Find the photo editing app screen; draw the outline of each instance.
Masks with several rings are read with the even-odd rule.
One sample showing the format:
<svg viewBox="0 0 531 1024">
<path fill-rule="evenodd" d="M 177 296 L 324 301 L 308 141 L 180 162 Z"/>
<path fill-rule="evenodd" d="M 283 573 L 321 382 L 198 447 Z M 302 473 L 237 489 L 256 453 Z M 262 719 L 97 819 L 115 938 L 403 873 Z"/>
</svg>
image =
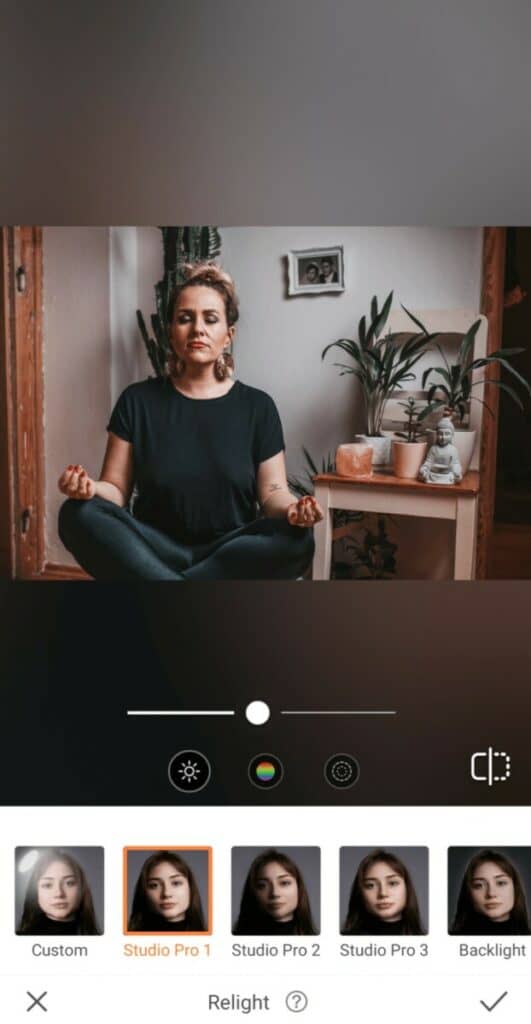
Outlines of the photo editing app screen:
<svg viewBox="0 0 531 1024">
<path fill-rule="evenodd" d="M 0 746 L 2 1019 L 90 1023 L 96 1020 L 291 1021 L 364 1016 L 377 1021 L 522 1020 L 529 1000 L 531 860 L 529 727 L 531 524 L 531 228 L 351 227 L 34 227 L 2 228 L 1 497 L 1 742 Z"/>
</svg>

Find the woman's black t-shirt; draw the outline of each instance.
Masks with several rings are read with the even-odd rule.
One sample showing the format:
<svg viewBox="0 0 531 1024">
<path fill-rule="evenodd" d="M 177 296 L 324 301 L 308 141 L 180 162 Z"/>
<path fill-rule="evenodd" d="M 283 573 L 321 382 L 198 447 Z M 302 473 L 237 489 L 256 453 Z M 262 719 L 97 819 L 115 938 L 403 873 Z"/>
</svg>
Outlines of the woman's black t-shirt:
<svg viewBox="0 0 531 1024">
<path fill-rule="evenodd" d="M 529 927 L 518 923 L 509 916 L 509 920 L 497 922 L 480 913 L 476 913 L 470 912 L 464 921 L 456 927 L 453 924 L 450 934 L 475 936 L 488 935 L 492 936 L 497 935 L 529 935 L 530 931 Z"/>
<path fill-rule="evenodd" d="M 283 921 L 277 921 L 269 915 L 263 914 L 258 917 L 247 925 L 243 922 L 237 922 L 233 930 L 233 935 L 246 935 L 291 936 L 297 934 L 315 934 L 313 930 L 302 933 L 296 932 L 295 920 Z"/>
<path fill-rule="evenodd" d="M 133 445 L 134 477 L 137 493 L 133 510 L 135 517 L 186 544 L 207 543 L 254 520 L 257 514 L 256 472 L 259 464 L 282 451 L 284 444 L 281 422 L 274 402 L 266 393 L 237 381 L 225 395 L 212 399 L 191 399 L 176 390 L 168 378 L 152 378 L 127 387 L 118 400 L 107 427 L 109 431 Z"/>
<path fill-rule="evenodd" d="M 28 934 L 38 936 L 65 936 L 87 934 L 101 934 L 95 925 L 88 931 L 82 930 L 77 916 L 70 920 L 54 920 L 48 917 L 43 913 L 39 913 L 37 917 L 30 928 L 26 931 L 17 930 L 17 934 Z"/>
</svg>

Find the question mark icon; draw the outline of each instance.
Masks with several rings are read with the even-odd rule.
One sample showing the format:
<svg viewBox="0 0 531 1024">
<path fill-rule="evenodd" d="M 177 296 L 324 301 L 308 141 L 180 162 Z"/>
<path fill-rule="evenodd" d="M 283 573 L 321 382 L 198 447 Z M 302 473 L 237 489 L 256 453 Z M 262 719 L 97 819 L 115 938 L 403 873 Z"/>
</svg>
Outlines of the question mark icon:
<svg viewBox="0 0 531 1024">
<path fill-rule="evenodd" d="M 287 1007 L 291 1012 L 298 1013 L 306 1009 L 308 1005 L 308 998 L 304 992 L 296 990 L 287 993 L 285 1001 Z"/>
</svg>

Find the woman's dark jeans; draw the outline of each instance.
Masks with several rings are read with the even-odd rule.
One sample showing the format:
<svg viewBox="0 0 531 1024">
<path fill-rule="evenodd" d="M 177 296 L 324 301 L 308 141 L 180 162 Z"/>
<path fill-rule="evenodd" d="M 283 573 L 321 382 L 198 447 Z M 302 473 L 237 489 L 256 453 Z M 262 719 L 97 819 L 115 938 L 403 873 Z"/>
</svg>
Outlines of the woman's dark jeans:
<svg viewBox="0 0 531 1024">
<path fill-rule="evenodd" d="M 70 499 L 62 505 L 59 515 L 59 534 L 63 543 L 84 570 L 98 580 L 150 580 L 155 581 L 271 579 L 295 579 L 303 574 L 311 562 L 314 550 L 313 530 L 292 526 L 284 519 L 263 518 L 237 529 L 211 543 L 191 546 L 182 544 L 156 529 L 134 518 L 130 512 L 107 500 L 96 497 L 87 501 Z"/>
</svg>

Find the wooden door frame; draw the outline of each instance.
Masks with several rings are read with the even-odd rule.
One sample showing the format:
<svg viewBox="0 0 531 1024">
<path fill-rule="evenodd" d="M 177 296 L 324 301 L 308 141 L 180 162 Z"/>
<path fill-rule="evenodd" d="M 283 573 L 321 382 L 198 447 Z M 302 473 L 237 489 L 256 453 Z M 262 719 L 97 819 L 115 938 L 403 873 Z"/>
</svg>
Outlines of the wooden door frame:
<svg viewBox="0 0 531 1024">
<path fill-rule="evenodd" d="M 34 580 L 87 578 L 80 568 L 50 563 L 46 560 L 45 529 L 44 402 L 43 363 L 43 243 L 41 227 L 5 226 L 1 228 L 0 251 L 0 436 L 4 439 L 0 447 L 0 575 L 4 577 Z"/>
<path fill-rule="evenodd" d="M 27 579 L 74 579 L 87 578 L 78 567 L 47 562 L 45 555 L 45 532 L 43 351 L 42 229 L 38 227 L 2 227 L 1 232 L 0 258 L 0 437 L 5 439 L 0 448 L 0 576 Z M 478 520 L 476 575 L 477 579 L 486 578 L 489 545 L 493 527 L 495 496 L 499 390 L 487 383 L 485 398 L 494 415 L 484 414 L 480 458 L 480 494 Z M 485 227 L 483 237 L 481 309 L 488 321 L 487 352 L 501 348 L 502 338 L 506 229 L 502 227 Z M 496 369 L 488 367 L 486 378 L 496 378 Z"/>
<path fill-rule="evenodd" d="M 14 505 L 14 441 L 13 408 L 11 381 L 11 356 L 13 345 L 13 333 L 14 327 L 9 284 L 12 278 L 12 256 L 9 243 L 8 229 L 3 227 L 0 243 L 0 434 L 2 441 L 0 445 L 0 574 L 3 578 L 15 576 L 15 555 Z"/>
<path fill-rule="evenodd" d="M 2 227 L 2 310 L 1 314 L 2 344 L 2 408 L 6 445 L 2 460 L 3 486 L 9 488 L 8 501 L 9 561 L 8 574 L 15 578 L 32 579 L 43 572 L 45 557 L 44 524 L 43 393 L 42 350 L 42 229 L 38 227 L 16 227 Z"/>
<path fill-rule="evenodd" d="M 496 367 L 486 367 L 485 374 L 486 382 L 484 398 L 493 415 L 484 410 L 480 455 L 480 496 L 479 500 L 476 566 L 476 579 L 485 579 L 487 575 L 488 557 L 494 522 L 499 406 L 499 389 L 488 381 L 496 380 L 500 373 Z M 503 315 L 506 236 L 506 227 L 485 227 L 483 237 L 481 311 L 488 319 L 487 355 L 502 347 Z"/>
</svg>

